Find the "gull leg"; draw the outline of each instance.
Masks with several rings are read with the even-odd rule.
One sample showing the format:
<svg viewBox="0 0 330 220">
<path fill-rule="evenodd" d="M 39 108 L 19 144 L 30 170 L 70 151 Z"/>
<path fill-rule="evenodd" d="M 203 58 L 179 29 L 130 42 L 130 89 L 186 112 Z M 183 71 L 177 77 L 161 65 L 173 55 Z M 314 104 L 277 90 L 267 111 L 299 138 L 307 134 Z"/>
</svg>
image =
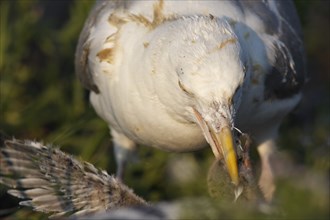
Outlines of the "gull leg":
<svg viewBox="0 0 330 220">
<path fill-rule="evenodd" d="M 111 133 L 113 140 L 114 147 L 114 151 L 117 167 L 116 175 L 119 180 L 123 180 L 126 165 L 132 158 L 133 155 L 136 148 L 136 144 L 124 135 L 112 129 Z"/>
<path fill-rule="evenodd" d="M 267 202 L 271 202 L 275 191 L 275 174 L 274 165 L 276 164 L 273 164 L 275 155 L 276 153 L 276 145 L 274 140 L 270 139 L 263 142 L 258 146 L 258 152 L 260 156 L 261 160 L 261 174 L 259 180 L 259 186 Z"/>
</svg>

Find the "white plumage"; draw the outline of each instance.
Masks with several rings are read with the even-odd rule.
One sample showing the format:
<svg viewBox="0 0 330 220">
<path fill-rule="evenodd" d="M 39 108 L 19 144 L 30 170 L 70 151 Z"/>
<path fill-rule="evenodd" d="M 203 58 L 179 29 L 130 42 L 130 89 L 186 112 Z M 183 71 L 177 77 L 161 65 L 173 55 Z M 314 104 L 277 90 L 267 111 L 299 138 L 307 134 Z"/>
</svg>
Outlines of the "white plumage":
<svg viewBox="0 0 330 220">
<path fill-rule="evenodd" d="M 274 174 L 270 160 L 275 150 L 275 140 L 278 128 L 283 118 L 296 106 L 300 98 L 299 90 L 305 79 L 303 44 L 301 40 L 299 23 L 292 1 L 168 1 L 98 1 L 91 13 L 80 37 L 76 57 L 77 74 L 85 86 L 91 90 L 90 100 L 97 113 L 109 124 L 115 144 L 119 175 L 121 175 L 129 153 L 139 143 L 171 151 L 189 151 L 202 148 L 210 144 L 217 159 L 224 158 L 233 183 L 239 185 L 236 154 L 232 136 L 235 127 L 250 135 L 256 143 L 262 160 L 262 171 L 259 183 L 266 198 L 270 200 L 274 191 Z"/>
</svg>

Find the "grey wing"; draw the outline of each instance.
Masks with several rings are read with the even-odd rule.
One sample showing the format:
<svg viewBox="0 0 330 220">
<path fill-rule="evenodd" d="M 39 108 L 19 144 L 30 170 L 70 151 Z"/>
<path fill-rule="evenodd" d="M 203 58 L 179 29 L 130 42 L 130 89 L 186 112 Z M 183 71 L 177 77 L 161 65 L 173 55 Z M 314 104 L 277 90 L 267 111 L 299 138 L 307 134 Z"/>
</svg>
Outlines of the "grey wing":
<svg viewBox="0 0 330 220">
<path fill-rule="evenodd" d="M 306 62 L 302 36 L 302 32 L 298 16 L 293 1 L 289 0 L 275 0 L 253 1 L 246 1 L 239 1 L 243 10 L 249 10 L 256 14 L 264 23 L 266 34 L 267 34 L 274 39 L 272 47 L 274 58 L 270 62 L 272 69 L 266 76 L 265 81 L 265 99 L 274 98 L 288 98 L 298 93 L 306 80 Z"/>
<path fill-rule="evenodd" d="M 100 16 L 107 10 L 113 10 L 120 7 L 125 7 L 129 3 L 126 1 L 116 0 L 112 1 L 104 0 L 98 0 L 90 12 L 79 37 L 75 55 L 75 70 L 76 74 L 84 87 L 96 93 L 100 92 L 98 88 L 93 79 L 93 75 L 92 71 L 89 67 L 88 63 L 88 59 L 90 48 L 90 44 L 89 40 L 91 28 L 97 23 Z"/>
<path fill-rule="evenodd" d="M 82 163 L 70 156 L 57 149 L 45 146 L 37 142 L 12 140 L 13 141 L 6 141 L 4 147 L 0 148 L 0 183 L 6 185 L 11 188 L 8 193 L 21 199 L 29 199 L 21 202 L 20 205 L 33 207 L 37 211 L 54 214 L 50 217 L 58 217 L 69 214 L 76 216 L 80 216 L 99 211 L 103 211 L 124 206 L 146 204 L 141 198 L 137 196 L 127 187 L 105 172 L 97 169 L 91 164 L 84 162 Z"/>
</svg>

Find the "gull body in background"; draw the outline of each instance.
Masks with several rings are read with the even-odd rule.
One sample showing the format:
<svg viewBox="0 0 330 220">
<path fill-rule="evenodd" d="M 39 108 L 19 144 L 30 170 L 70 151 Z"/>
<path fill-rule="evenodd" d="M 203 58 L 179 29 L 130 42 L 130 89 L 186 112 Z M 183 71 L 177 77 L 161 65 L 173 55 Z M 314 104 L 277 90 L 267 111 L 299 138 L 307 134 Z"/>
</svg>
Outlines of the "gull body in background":
<svg viewBox="0 0 330 220">
<path fill-rule="evenodd" d="M 159 0 L 155 1 L 97 1 L 86 22 L 80 37 L 76 53 L 76 66 L 77 74 L 84 86 L 90 90 L 90 100 L 98 115 L 108 123 L 113 140 L 118 167 L 117 175 L 121 178 L 125 164 L 129 162 L 129 154 L 139 143 L 164 150 L 178 152 L 194 151 L 210 145 L 216 159 L 224 161 L 232 183 L 237 186 L 240 184 L 237 151 L 235 144 L 234 131 L 239 130 L 249 135 L 256 145 L 261 159 L 261 174 L 258 182 L 266 200 L 271 201 L 275 189 L 274 180 L 275 175 L 271 158 L 276 150 L 275 140 L 282 120 L 297 104 L 301 98 L 300 90 L 305 80 L 304 52 L 299 21 L 292 1 L 244 1 L 172 1 Z"/>
</svg>

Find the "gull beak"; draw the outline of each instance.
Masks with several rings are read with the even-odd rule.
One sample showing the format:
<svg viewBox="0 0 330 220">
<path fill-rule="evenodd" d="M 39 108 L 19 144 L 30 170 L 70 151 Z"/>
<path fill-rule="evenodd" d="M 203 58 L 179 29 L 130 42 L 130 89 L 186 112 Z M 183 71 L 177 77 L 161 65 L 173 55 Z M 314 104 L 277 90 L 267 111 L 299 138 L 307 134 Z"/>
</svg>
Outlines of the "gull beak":
<svg viewBox="0 0 330 220">
<path fill-rule="evenodd" d="M 199 125 L 203 131 L 206 139 L 210 145 L 215 156 L 217 160 L 224 159 L 231 180 L 234 185 L 238 186 L 239 182 L 237 157 L 234 146 L 233 135 L 228 122 L 223 126 L 219 132 L 214 131 L 212 127 L 207 124 L 199 112 L 194 109 L 194 114 L 196 118 Z"/>
<path fill-rule="evenodd" d="M 224 126 L 219 133 L 216 133 L 211 130 L 210 132 L 213 139 L 215 143 L 215 147 L 217 148 L 217 151 L 221 151 L 227 167 L 228 172 L 232 181 L 235 185 L 238 185 L 239 181 L 238 173 L 238 169 L 236 153 L 234 149 L 234 145 L 233 138 L 231 130 L 228 125 Z"/>
</svg>

